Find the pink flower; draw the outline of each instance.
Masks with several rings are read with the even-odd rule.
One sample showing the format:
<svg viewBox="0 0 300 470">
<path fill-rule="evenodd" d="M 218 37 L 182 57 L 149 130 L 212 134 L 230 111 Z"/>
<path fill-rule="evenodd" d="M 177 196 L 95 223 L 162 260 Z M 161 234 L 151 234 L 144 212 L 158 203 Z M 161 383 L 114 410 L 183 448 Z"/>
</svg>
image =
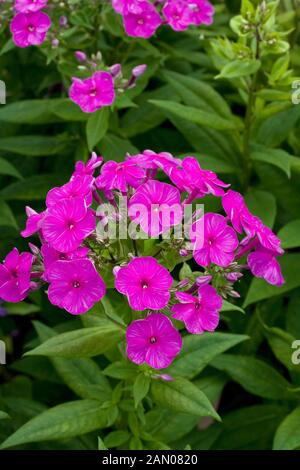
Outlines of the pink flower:
<svg viewBox="0 0 300 470">
<path fill-rule="evenodd" d="M 140 225 L 143 231 L 149 235 L 154 237 L 166 232 L 173 226 L 178 224 L 182 221 L 183 212 L 180 200 L 180 194 L 179 190 L 170 184 L 164 183 L 158 181 L 150 180 L 139 187 L 129 201 L 128 214 L 131 220 Z"/>
<path fill-rule="evenodd" d="M 108 190 L 117 189 L 124 193 L 126 192 L 129 186 L 136 188 L 141 184 L 146 175 L 145 171 L 134 163 L 129 160 L 119 163 L 113 161 L 109 161 L 104 164 L 101 169 L 101 174 L 96 180 L 96 184 L 98 188 L 103 190 Z"/>
<path fill-rule="evenodd" d="M 22 231 L 21 232 L 22 237 L 26 238 L 31 236 L 36 233 L 41 229 L 42 223 L 46 213 L 45 212 L 39 213 L 41 214 L 38 213 L 28 206 L 26 208 L 26 213 L 28 218 L 26 224 L 26 228 Z"/>
<path fill-rule="evenodd" d="M 154 257 L 139 257 L 130 261 L 126 267 L 122 267 L 116 272 L 115 287 L 121 293 L 127 296 L 129 304 L 133 310 L 142 311 L 148 309 L 155 310 L 159 310 L 163 308 L 168 304 L 170 297 L 170 289 L 173 281 L 172 277 L 166 268 L 160 265 Z"/>
<path fill-rule="evenodd" d="M 90 206 L 92 203 L 92 191 L 94 180 L 93 176 L 86 175 L 82 176 L 76 175 L 66 184 L 61 187 L 57 187 L 50 190 L 47 195 L 46 202 L 47 207 L 50 208 L 55 206 L 59 204 L 64 199 L 69 199 L 80 198 L 84 200 L 87 206 Z"/>
<path fill-rule="evenodd" d="M 127 2 L 126 0 L 112 0 L 112 5 L 115 11 L 120 14 L 123 14 L 124 9 Z"/>
<path fill-rule="evenodd" d="M 19 253 L 18 249 L 14 248 L 6 257 L 2 265 L 0 263 L 0 299 L 9 302 L 19 302 L 25 299 L 30 288 L 30 276 L 32 263 L 34 258 L 32 254 L 28 253 Z"/>
<path fill-rule="evenodd" d="M 62 260 L 72 260 L 77 259 L 86 258 L 89 252 L 89 248 L 85 247 L 80 247 L 73 251 L 68 253 L 59 252 L 46 243 L 42 245 L 41 252 L 43 257 L 43 261 L 45 270 L 43 277 L 47 281 L 47 274 L 49 269 L 51 265 L 57 261 Z"/>
<path fill-rule="evenodd" d="M 154 313 L 143 319 L 135 321 L 128 326 L 126 334 L 127 346 L 127 354 L 130 360 L 136 364 L 140 365 L 145 363 L 155 369 L 163 369 L 168 367 L 182 348 L 182 340 L 180 334 L 174 327 L 169 318 L 162 314 L 158 313 Z"/>
<path fill-rule="evenodd" d="M 201 334 L 205 331 L 213 331 L 217 328 L 219 321 L 219 311 L 222 306 L 222 299 L 211 285 L 204 285 L 198 289 L 198 299 L 187 293 L 177 292 L 176 296 L 180 303 L 175 305 L 171 308 L 173 318 L 183 321 L 189 333 L 196 334 Z"/>
<path fill-rule="evenodd" d="M 27 47 L 33 45 L 39 45 L 43 43 L 46 37 L 47 32 L 51 26 L 51 21 L 48 15 L 42 12 L 38 11 L 31 13 L 18 13 L 13 19 L 11 23 L 10 28 L 13 36 L 13 40 L 16 45 L 21 48 Z"/>
<path fill-rule="evenodd" d="M 274 252 L 265 249 L 261 247 L 254 252 L 249 254 L 247 260 L 250 269 L 253 275 L 257 277 L 265 279 L 269 283 L 273 285 L 280 286 L 284 284 L 284 279 L 282 275 L 280 265 L 277 260 Z"/>
<path fill-rule="evenodd" d="M 199 265 L 204 267 L 208 266 L 212 263 L 222 267 L 226 267 L 233 261 L 235 256 L 234 252 L 238 246 L 239 242 L 235 232 L 232 228 L 227 225 L 225 217 L 218 214 L 208 213 L 192 225 L 191 239 L 194 243 L 194 258 Z"/>
<path fill-rule="evenodd" d="M 243 245 L 247 244 L 250 239 L 256 238 L 265 249 L 274 251 L 278 254 L 283 254 L 284 251 L 281 247 L 281 240 L 273 233 L 271 229 L 265 226 L 260 219 L 252 214 L 247 207 L 243 197 L 240 193 L 230 190 L 222 197 L 222 205 L 233 226 L 238 233 L 242 233 L 244 230 L 247 235 L 247 239 L 243 242 Z"/>
<path fill-rule="evenodd" d="M 101 71 L 96 71 L 93 76 L 84 80 L 74 77 L 69 93 L 70 99 L 76 103 L 85 113 L 92 113 L 104 106 L 109 106 L 114 102 L 115 98 L 114 82 L 110 73 Z"/>
<path fill-rule="evenodd" d="M 101 300 L 105 293 L 105 285 L 101 277 L 95 268 L 91 260 L 85 259 L 78 259 L 69 261 L 58 261 L 52 264 L 47 272 L 47 279 L 49 283 L 48 296 L 51 303 L 75 315 L 82 314 L 91 309 L 95 303 Z"/>
<path fill-rule="evenodd" d="M 214 7 L 209 1 L 205 0 L 187 0 L 188 6 L 190 10 L 190 14 L 191 22 L 196 25 L 202 25 L 200 24 L 210 25 L 213 23 Z"/>
<path fill-rule="evenodd" d="M 94 152 L 93 152 L 91 157 L 86 164 L 84 162 L 80 161 L 76 162 L 73 177 L 78 176 L 82 176 L 86 175 L 93 176 L 96 169 L 101 166 L 103 161 L 103 157 L 101 156 L 96 156 L 98 155 Z"/>
<path fill-rule="evenodd" d="M 96 226 L 95 216 L 93 212 L 87 208 L 83 200 L 78 198 L 76 199 L 63 199 L 59 205 L 54 206 L 49 209 L 43 223 L 42 231 L 46 242 L 47 242 L 55 249 L 60 252 L 67 253 L 75 250 L 79 247 L 83 240 L 91 234 L 95 230 Z"/>
<path fill-rule="evenodd" d="M 160 16 L 153 4 L 146 0 L 132 0 L 127 8 L 123 10 L 122 14 L 124 15 L 123 18 L 125 30 L 128 35 L 134 37 L 138 37 L 149 38 L 155 33 L 157 29 L 162 23 Z"/>
<path fill-rule="evenodd" d="M 36 12 L 40 10 L 46 6 L 48 1 L 49 0 L 15 0 L 14 8 L 15 8 L 17 12 L 26 13 L 32 12 Z"/>
<path fill-rule="evenodd" d="M 168 0 L 165 4 L 163 8 L 163 13 L 167 21 L 168 25 L 172 27 L 173 30 L 177 31 L 181 31 L 186 30 L 191 23 L 191 13 L 189 7 L 186 2 L 187 1 L 181 0 Z"/>
<path fill-rule="evenodd" d="M 215 196 L 221 196 L 225 194 L 223 188 L 229 187 L 231 185 L 226 184 L 220 180 L 214 172 L 207 170 L 203 170 L 195 157 L 185 157 L 182 162 L 182 168 L 176 168 L 172 169 L 169 176 L 171 180 L 180 190 L 185 191 L 193 195 L 193 199 L 202 197 L 208 194 L 212 194 Z"/>
</svg>

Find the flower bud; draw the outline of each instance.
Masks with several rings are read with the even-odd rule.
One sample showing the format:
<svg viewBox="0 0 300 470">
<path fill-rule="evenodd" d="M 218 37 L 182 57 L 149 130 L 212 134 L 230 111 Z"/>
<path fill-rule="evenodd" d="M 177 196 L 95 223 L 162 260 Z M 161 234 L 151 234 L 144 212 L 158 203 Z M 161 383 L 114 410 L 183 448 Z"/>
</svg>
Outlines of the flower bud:
<svg viewBox="0 0 300 470">
<path fill-rule="evenodd" d="M 122 71 L 122 69 L 121 64 L 113 64 L 115 65 L 111 66 L 109 70 L 111 74 L 114 78 L 121 75 Z"/>
<path fill-rule="evenodd" d="M 77 60 L 82 63 L 83 61 L 84 63 L 87 59 L 87 55 L 84 52 L 80 51 L 75 51 L 75 53 L 74 54 Z"/>
<path fill-rule="evenodd" d="M 209 284 L 212 279 L 212 276 L 208 275 L 204 276 L 200 276 L 196 278 L 196 282 L 197 286 L 200 286 L 198 287 Z"/>
<path fill-rule="evenodd" d="M 133 77 L 137 78 L 144 74 L 145 73 L 147 69 L 147 65 L 145 64 L 141 64 L 143 65 L 135 66 L 137 67 L 133 68 L 132 73 Z"/>
</svg>

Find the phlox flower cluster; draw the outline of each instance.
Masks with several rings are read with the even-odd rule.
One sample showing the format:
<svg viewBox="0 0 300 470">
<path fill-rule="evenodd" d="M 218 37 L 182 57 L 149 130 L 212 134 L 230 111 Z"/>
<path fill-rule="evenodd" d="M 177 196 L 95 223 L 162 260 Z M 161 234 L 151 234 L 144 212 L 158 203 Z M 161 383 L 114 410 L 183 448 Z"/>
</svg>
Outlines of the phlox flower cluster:
<svg viewBox="0 0 300 470">
<path fill-rule="evenodd" d="M 181 322 L 189 334 L 202 334 L 206 331 L 213 332 L 219 324 L 223 298 L 239 296 L 234 286 L 242 278 L 244 269 L 278 287 L 284 282 L 278 259 L 283 253 L 278 237 L 257 217 L 249 211 L 241 194 L 234 191 L 213 172 L 203 169 L 196 158 L 192 156 L 179 159 L 166 152 L 157 153 L 148 150 L 136 155 L 127 155 L 123 162 L 105 161 L 94 153 L 88 162 L 77 162 L 69 182 L 48 192 L 45 203 L 45 209 L 41 214 L 27 206 L 27 223 L 21 234 L 25 238 L 34 235 L 39 238 L 41 247 L 29 243 L 31 252 L 20 253 L 15 247 L 0 265 L 0 299 L 9 302 L 22 302 L 34 289 L 45 289 L 52 304 L 74 315 L 86 313 L 106 294 L 104 278 L 109 270 L 116 290 L 126 298 L 137 319 L 129 325 L 126 333 L 127 353 L 130 360 L 139 365 L 146 364 L 155 369 L 163 369 L 169 366 L 182 347 L 182 337 L 174 320 Z M 98 210 L 101 203 L 110 203 L 117 212 L 119 199 L 126 200 L 128 220 L 154 241 L 153 252 L 146 256 L 138 250 L 135 242 L 126 240 L 127 245 L 132 242 L 132 252 L 116 249 L 121 241 L 101 239 L 96 228 L 98 223 L 105 226 L 109 223 Z M 219 197 L 225 214 L 194 212 L 191 218 L 189 239 L 183 238 L 175 244 L 172 237 L 160 241 L 160 237 L 173 230 L 181 223 L 185 207 L 192 202 L 203 198 L 208 195 Z M 192 265 L 196 266 L 196 270 L 178 282 L 166 266 L 164 254 L 176 250 L 177 257 L 183 261 L 193 257 Z M 169 218 L 162 217 L 170 208 L 174 208 Z M 137 204 L 139 208 L 138 216 L 134 208 Z M 186 247 L 193 247 L 190 255 Z M 123 216 L 119 213 L 115 223 Z"/>
<path fill-rule="evenodd" d="M 125 30 L 128 36 L 137 37 L 150 38 L 162 24 L 167 24 L 175 31 L 183 31 L 192 25 L 198 26 L 203 24 L 206 25 L 211 25 L 213 22 L 214 8 L 208 0 L 161 0 L 157 2 L 152 2 L 149 0 L 112 0 L 112 5 L 115 11 L 122 16 Z"/>
</svg>

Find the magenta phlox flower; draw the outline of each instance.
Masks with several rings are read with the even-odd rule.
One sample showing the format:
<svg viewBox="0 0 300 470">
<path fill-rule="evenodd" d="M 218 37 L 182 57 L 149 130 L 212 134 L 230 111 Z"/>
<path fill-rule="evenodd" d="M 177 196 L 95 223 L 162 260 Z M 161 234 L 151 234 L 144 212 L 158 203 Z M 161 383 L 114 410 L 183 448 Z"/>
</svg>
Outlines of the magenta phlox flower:
<svg viewBox="0 0 300 470">
<path fill-rule="evenodd" d="M 113 79 L 110 73 L 102 71 L 96 71 L 90 78 L 84 79 L 73 77 L 73 82 L 69 91 L 69 98 L 81 108 L 83 112 L 92 113 L 104 106 L 110 106 L 114 101 L 116 96 L 115 92 Z"/>
<path fill-rule="evenodd" d="M 268 283 L 277 286 L 282 286 L 285 282 L 282 274 L 280 265 L 276 257 L 276 252 L 268 250 L 261 246 L 253 252 L 249 254 L 247 259 L 248 265 L 253 275 L 257 277 L 265 279 Z"/>
<path fill-rule="evenodd" d="M 154 313 L 143 319 L 135 321 L 128 326 L 126 334 L 127 346 L 127 354 L 130 360 L 136 364 L 140 365 L 145 363 L 155 369 L 163 369 L 168 367 L 182 348 L 182 339 L 179 332 L 175 328 L 169 318 L 162 314 L 158 313 Z"/>
<path fill-rule="evenodd" d="M 192 157 L 187 157 L 183 159 L 181 168 L 178 167 L 171 170 L 169 175 L 172 182 L 182 191 L 192 194 L 194 199 L 203 197 L 208 194 L 211 194 L 215 196 L 220 196 L 224 195 L 224 188 L 231 186 L 221 181 L 214 172 L 202 169 L 196 158 Z"/>
<path fill-rule="evenodd" d="M 9 302 L 17 303 L 25 299 L 30 289 L 31 283 L 30 281 L 31 269 L 34 258 L 32 254 L 28 253 L 19 253 L 18 249 L 14 248 L 6 257 L 2 265 L 0 263 L 0 299 Z"/>
<path fill-rule="evenodd" d="M 96 222 L 94 212 L 87 208 L 85 202 L 80 198 L 75 198 L 73 199 L 63 199 L 58 206 L 56 205 L 48 209 L 47 214 L 43 222 L 42 230 L 45 241 L 49 243 L 53 248 L 60 252 L 67 253 L 75 250 L 80 246 L 84 239 L 88 237 L 96 228 Z"/>
<path fill-rule="evenodd" d="M 204 285 L 198 288 L 198 296 L 195 297 L 190 294 L 182 292 L 177 292 L 176 297 L 180 303 L 175 305 L 171 308 L 173 318 L 183 321 L 188 331 L 193 334 L 201 334 L 205 331 L 213 331 L 217 328 L 219 321 L 219 311 L 222 306 L 222 299 L 211 285 Z"/>
<path fill-rule="evenodd" d="M 94 152 L 93 152 L 91 158 L 87 161 L 89 162 L 85 163 L 81 161 L 76 162 L 75 167 L 75 169 L 72 177 L 78 176 L 82 176 L 86 175 L 93 176 L 96 169 L 100 167 L 101 166 L 103 162 L 103 157 L 101 156 L 96 156 L 98 155 Z"/>
<path fill-rule="evenodd" d="M 150 180 L 138 187 L 135 193 L 130 199 L 128 207 L 128 215 L 133 222 L 140 225 L 143 231 L 150 236 L 154 237 L 166 232 L 172 227 L 180 223 L 183 216 L 183 211 L 180 200 L 180 193 L 178 189 L 169 184 Z"/>
<path fill-rule="evenodd" d="M 159 310 L 163 308 L 168 304 L 170 297 L 170 290 L 173 281 L 172 277 L 167 269 L 159 264 L 155 258 L 151 257 L 138 257 L 131 260 L 126 267 L 122 267 L 116 272 L 115 283 L 116 289 L 121 293 L 127 296 L 129 304 L 133 310 L 142 311 L 148 309 L 155 310 Z"/>
<path fill-rule="evenodd" d="M 84 200 L 87 206 L 90 206 L 92 203 L 92 192 L 94 181 L 94 177 L 87 175 L 76 175 L 66 184 L 60 187 L 56 187 L 52 189 L 48 192 L 46 200 L 46 204 L 48 208 L 54 207 L 60 203 L 64 199 L 73 199 L 80 198 Z"/>
<path fill-rule="evenodd" d="M 128 187 L 136 188 L 142 183 L 146 176 L 145 170 L 130 160 L 119 163 L 113 161 L 109 161 L 104 164 L 101 169 L 101 174 L 97 177 L 96 182 L 97 187 L 102 190 L 108 190 L 117 189 L 123 193 L 127 192 Z"/>
<path fill-rule="evenodd" d="M 15 2 L 14 7 L 17 12 L 26 13 L 32 12 L 36 12 L 42 9 L 47 5 L 48 1 L 49 0 L 15 0 Z"/>
<path fill-rule="evenodd" d="M 26 224 L 26 228 L 22 231 L 21 232 L 22 237 L 26 238 L 31 236 L 36 233 L 40 230 L 42 226 L 43 220 L 46 214 L 46 212 L 38 213 L 28 206 L 26 208 L 27 219 Z"/>
<path fill-rule="evenodd" d="M 12 20 L 10 25 L 10 29 L 12 33 L 14 42 L 18 47 L 23 48 L 30 46 L 36 46 L 42 44 L 46 38 L 47 32 L 51 26 L 51 21 L 48 15 L 40 11 L 35 12 L 27 13 L 17 13 Z"/>
<path fill-rule="evenodd" d="M 199 265 L 205 267 L 209 266 L 211 263 L 223 267 L 229 266 L 233 261 L 235 257 L 235 251 L 239 244 L 235 231 L 227 225 L 226 218 L 219 214 L 207 213 L 192 225 L 191 235 L 191 239 L 194 244 L 194 258 Z"/>
<path fill-rule="evenodd" d="M 56 250 L 46 243 L 44 243 L 41 248 L 41 252 L 43 259 L 44 268 L 45 270 L 43 276 L 44 279 L 47 280 L 47 272 L 51 265 L 57 261 L 62 260 L 71 260 L 78 259 L 87 258 L 89 251 L 90 251 L 88 247 L 80 247 L 73 251 L 68 253 L 63 253 Z"/>
<path fill-rule="evenodd" d="M 128 2 L 122 13 L 123 17 L 124 27 L 126 32 L 129 36 L 136 37 L 140 37 L 147 38 L 151 37 L 155 33 L 157 29 L 162 23 L 161 17 L 153 4 L 147 0 L 132 0 Z"/>
<path fill-rule="evenodd" d="M 61 308 L 74 315 L 83 314 L 92 308 L 95 303 L 99 302 L 104 295 L 106 290 L 104 282 L 100 275 L 96 270 L 91 260 L 87 259 L 77 259 L 68 261 L 57 261 L 50 266 L 47 272 L 47 281 L 50 283 L 48 291 L 48 296 L 51 303 Z"/>
</svg>

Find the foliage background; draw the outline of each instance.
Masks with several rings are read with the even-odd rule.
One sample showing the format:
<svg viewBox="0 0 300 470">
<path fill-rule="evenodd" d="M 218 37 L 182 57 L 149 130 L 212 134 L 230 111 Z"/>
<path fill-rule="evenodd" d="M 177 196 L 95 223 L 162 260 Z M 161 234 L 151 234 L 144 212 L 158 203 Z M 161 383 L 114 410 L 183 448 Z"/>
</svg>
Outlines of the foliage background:
<svg viewBox="0 0 300 470">
<path fill-rule="evenodd" d="M 243 301 L 232 302 L 223 309 L 221 326 L 216 334 L 185 339 L 183 355 L 170 367 L 170 373 L 182 378 L 177 388 L 157 380 L 152 383 L 132 365 L 124 361 L 117 346 L 123 322 L 128 322 L 131 314 L 125 301 L 112 290 L 102 304 L 81 318 L 75 318 L 51 306 L 43 292 L 32 293 L 28 302 L 3 306 L 9 314 L 0 320 L 0 336 L 7 342 L 8 366 L 0 366 L 0 442 L 12 436 L 5 446 L 20 449 L 93 449 L 99 448 L 162 449 L 300 449 L 300 366 L 292 365 L 292 342 L 300 337 L 300 253 L 300 136 L 300 106 L 291 103 L 291 83 L 300 74 L 299 1 L 281 1 L 273 30 L 285 32 L 277 40 L 290 42 L 290 51 L 282 44 L 262 57 L 259 72 L 237 54 L 247 44 L 253 49 L 253 40 L 243 36 L 238 26 L 230 28 L 230 20 L 240 12 L 240 1 L 214 2 L 217 12 L 214 25 L 208 29 L 192 29 L 180 34 L 163 27 L 151 41 L 126 38 L 119 18 L 108 5 L 85 0 L 69 11 L 69 27 L 63 35 L 59 48 L 50 50 L 48 45 L 23 51 L 12 46 L 5 23 L 1 28 L 0 73 L 7 86 L 7 104 L 0 107 L 0 245 L 1 259 L 11 248 L 27 249 L 26 242 L 18 235 L 25 222 L 24 205 L 42 210 L 46 193 L 52 187 L 68 180 L 75 161 L 87 159 L 92 148 L 107 159 L 122 160 L 126 152 L 134 153 L 149 148 L 155 151 L 168 151 L 177 156 L 196 155 L 203 167 L 217 172 L 236 190 L 243 192 L 251 209 L 280 234 L 287 252 L 281 260 L 286 283 L 279 289 L 246 277 L 239 283 Z M 71 77 L 80 74 L 73 52 L 79 49 L 94 53 L 100 50 L 107 66 L 120 61 L 127 76 L 133 66 L 146 62 L 148 69 L 135 88 L 118 98 L 113 110 L 102 110 L 90 116 L 84 114 L 66 98 Z M 202 390 L 217 408 L 223 422 L 212 422 L 203 417 L 202 403 L 194 389 Z M 68 334 L 36 353 L 22 357 L 53 335 Z M 218 43 L 220 37 L 238 44 L 231 59 L 224 57 L 225 43 Z M 220 203 L 206 197 L 206 210 L 220 210 Z M 82 327 L 95 329 L 83 338 Z"/>
</svg>

